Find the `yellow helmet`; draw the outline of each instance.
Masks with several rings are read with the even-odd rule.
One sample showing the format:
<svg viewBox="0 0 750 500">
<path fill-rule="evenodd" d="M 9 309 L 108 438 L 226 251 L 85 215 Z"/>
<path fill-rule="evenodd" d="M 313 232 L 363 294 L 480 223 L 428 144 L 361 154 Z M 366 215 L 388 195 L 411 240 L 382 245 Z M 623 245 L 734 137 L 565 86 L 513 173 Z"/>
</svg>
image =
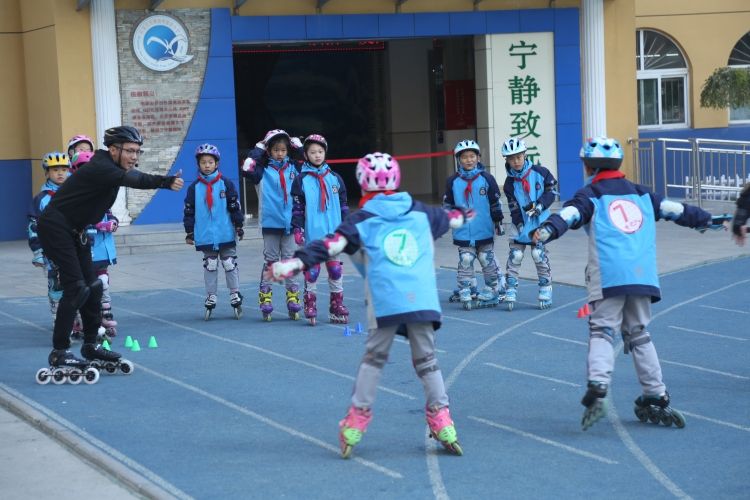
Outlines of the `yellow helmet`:
<svg viewBox="0 0 750 500">
<path fill-rule="evenodd" d="M 71 166 L 70 160 L 67 154 L 58 151 L 54 151 L 46 154 L 42 159 L 42 166 L 45 171 L 52 167 L 61 167 L 70 168 Z"/>
</svg>

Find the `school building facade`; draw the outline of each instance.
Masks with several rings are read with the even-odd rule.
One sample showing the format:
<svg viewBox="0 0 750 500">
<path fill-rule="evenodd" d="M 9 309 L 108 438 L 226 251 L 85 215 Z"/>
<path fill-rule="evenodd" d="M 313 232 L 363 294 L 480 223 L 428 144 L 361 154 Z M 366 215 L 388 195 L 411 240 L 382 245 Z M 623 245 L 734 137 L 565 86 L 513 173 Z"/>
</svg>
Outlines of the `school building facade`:
<svg viewBox="0 0 750 500">
<path fill-rule="evenodd" d="M 241 185 L 247 211 L 255 211 L 256 193 L 241 182 L 238 166 L 245 154 L 270 128 L 282 128 L 299 137 L 318 132 L 328 137 L 331 164 L 344 178 L 352 198 L 358 196 L 351 160 L 378 149 L 402 157 L 402 188 L 429 200 L 438 200 L 455 163 L 450 152 L 457 141 L 471 137 L 481 143 L 483 163 L 501 183 L 505 175 L 500 146 L 507 137 L 524 138 L 532 158 L 551 169 L 559 179 L 561 199 L 571 196 L 584 180 L 578 153 L 583 137 L 604 134 L 618 138 L 626 149 L 625 172 L 631 175 L 633 167 L 626 139 L 655 137 L 750 140 L 750 108 L 716 110 L 699 107 L 701 85 L 718 66 L 750 67 L 750 4 L 745 0 L 434 0 L 8 0 L 0 3 L 0 54 L 6 66 L 0 89 L 0 168 L 4 182 L 0 184 L 0 241 L 25 238 L 27 204 L 43 183 L 42 156 L 51 150 L 65 151 L 67 139 L 77 134 L 92 135 L 99 146 L 104 128 L 127 123 L 141 128 L 146 141 L 139 169 L 161 174 L 182 170 L 188 183 L 196 177 L 194 149 L 206 141 L 220 147 L 222 174 Z M 113 210 L 126 223 L 144 224 L 181 221 L 183 193 L 123 190 Z"/>
</svg>

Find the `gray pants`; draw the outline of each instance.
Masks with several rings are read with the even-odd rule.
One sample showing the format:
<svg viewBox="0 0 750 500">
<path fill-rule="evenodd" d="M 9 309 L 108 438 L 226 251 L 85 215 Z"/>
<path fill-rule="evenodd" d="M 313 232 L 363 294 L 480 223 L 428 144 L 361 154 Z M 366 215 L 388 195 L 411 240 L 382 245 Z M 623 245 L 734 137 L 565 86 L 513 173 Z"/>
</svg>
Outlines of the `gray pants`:
<svg viewBox="0 0 750 500">
<path fill-rule="evenodd" d="M 613 346 L 616 335 L 622 334 L 625 354 L 632 354 L 635 370 L 644 394 L 658 396 L 664 394 L 666 388 L 663 382 L 661 369 L 656 350 L 646 329 L 651 319 L 651 298 L 647 296 L 636 296 L 625 295 L 598 300 L 590 304 L 589 328 L 590 332 L 587 367 L 588 381 L 602 382 L 609 385 L 614 367 L 614 353 Z"/>
<path fill-rule="evenodd" d="M 459 289 L 467 288 L 473 285 L 475 281 L 474 262 L 478 260 L 482 270 L 485 285 L 493 289 L 497 289 L 499 282 L 499 271 L 495 257 L 493 243 L 488 243 L 474 247 L 458 247 L 459 260 L 457 270 L 457 283 Z"/>
<path fill-rule="evenodd" d="M 413 365 L 423 385 L 427 407 L 441 407 L 448 406 L 449 400 L 446 392 L 443 378 L 435 356 L 434 337 L 434 332 L 432 324 L 428 322 L 406 324 Z M 351 401 L 354 406 L 360 408 L 371 408 L 375 400 L 377 388 L 395 336 L 396 326 L 370 329 L 366 344 L 366 352 L 363 358 L 358 371 Z"/>
<path fill-rule="evenodd" d="M 277 234 L 267 233 L 263 235 L 263 253 L 265 261 L 262 268 L 260 282 L 260 286 L 266 285 L 271 286 L 274 282 L 264 279 L 264 271 L 273 263 L 283 259 L 288 259 L 293 257 L 297 247 L 292 234 Z M 298 285 L 299 280 L 296 276 L 284 280 L 287 290 L 293 285 Z"/>
<path fill-rule="evenodd" d="M 227 287 L 231 292 L 239 291 L 239 274 L 236 262 L 236 246 L 224 248 L 219 251 L 207 250 L 203 250 L 204 258 L 204 281 L 207 294 L 217 294 L 218 269 L 220 264 L 224 269 Z"/>
<path fill-rule="evenodd" d="M 521 265 L 524 255 L 525 248 L 528 246 L 532 249 L 532 258 L 536 267 L 537 273 L 539 280 L 546 279 L 551 284 L 551 270 L 548 257 L 548 250 L 544 244 L 533 245 L 533 244 L 526 245 L 518 243 L 511 239 L 509 241 L 509 254 L 506 266 L 507 277 L 518 279 Z"/>
</svg>

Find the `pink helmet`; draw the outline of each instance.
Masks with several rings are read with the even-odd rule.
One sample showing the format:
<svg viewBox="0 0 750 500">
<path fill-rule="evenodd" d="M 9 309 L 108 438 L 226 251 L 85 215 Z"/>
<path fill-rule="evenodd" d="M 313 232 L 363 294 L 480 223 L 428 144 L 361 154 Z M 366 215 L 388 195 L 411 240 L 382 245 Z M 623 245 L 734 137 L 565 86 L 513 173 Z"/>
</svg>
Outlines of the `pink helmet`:
<svg viewBox="0 0 750 500">
<path fill-rule="evenodd" d="M 390 154 L 376 152 L 367 155 L 359 160 L 356 169 L 356 178 L 362 190 L 366 192 L 377 191 L 392 191 L 398 189 L 400 182 L 400 170 L 399 163 Z"/>
<path fill-rule="evenodd" d="M 90 161 L 94 154 L 94 152 L 82 151 L 74 154 L 71 160 L 71 170 L 75 171 L 77 169 L 84 164 Z"/>
<path fill-rule="evenodd" d="M 95 148 L 94 143 L 92 139 L 88 136 L 84 135 L 76 135 L 68 141 L 68 151 L 75 148 L 76 145 L 82 142 L 87 142 L 91 146 L 92 152 Z"/>
<path fill-rule="evenodd" d="M 320 144 L 324 149 L 327 153 L 328 148 L 328 144 L 326 140 L 322 135 L 318 134 L 311 134 L 304 139 L 303 144 L 303 148 L 306 153 L 309 145 L 315 143 Z"/>
</svg>

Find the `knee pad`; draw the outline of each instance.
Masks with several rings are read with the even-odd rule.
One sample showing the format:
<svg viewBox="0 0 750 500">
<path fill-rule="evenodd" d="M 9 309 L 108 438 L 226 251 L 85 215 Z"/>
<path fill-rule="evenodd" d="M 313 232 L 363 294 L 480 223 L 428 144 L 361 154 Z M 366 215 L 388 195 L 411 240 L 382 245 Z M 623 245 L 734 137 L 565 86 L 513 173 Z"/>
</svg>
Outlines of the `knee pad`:
<svg viewBox="0 0 750 500">
<path fill-rule="evenodd" d="M 519 249 L 514 248 L 509 251 L 509 255 L 508 259 L 511 264 L 515 266 L 520 266 L 522 262 L 523 258 L 523 251 Z"/>
<path fill-rule="evenodd" d="M 204 257 L 203 262 L 204 260 L 204 269 L 210 272 L 214 272 L 217 271 L 218 267 L 218 258 L 216 257 Z"/>
<path fill-rule="evenodd" d="M 339 261 L 327 261 L 326 264 L 327 271 L 331 279 L 336 280 L 341 279 L 343 272 L 343 263 Z"/>
<path fill-rule="evenodd" d="M 316 282 L 320 273 L 320 266 L 321 265 L 317 264 L 316 265 L 310 268 L 306 271 L 305 272 L 305 278 L 307 282 L 312 283 Z"/>
<path fill-rule="evenodd" d="M 544 262 L 545 258 L 545 251 L 543 246 L 537 245 L 532 248 L 531 253 L 532 258 L 534 262 L 538 264 Z"/>
<path fill-rule="evenodd" d="M 102 284 L 102 286 L 103 290 L 107 290 L 109 287 L 109 277 L 105 270 L 104 272 L 98 275 L 98 279 Z"/>
<path fill-rule="evenodd" d="M 379 369 L 382 369 L 387 361 L 388 357 L 388 352 L 383 352 L 367 350 L 363 358 L 363 363 L 364 363 Z"/>
<path fill-rule="evenodd" d="M 464 251 L 459 250 L 459 267 L 466 268 L 472 268 L 473 264 L 476 257 L 472 252 Z"/>
<path fill-rule="evenodd" d="M 230 272 L 237 268 L 236 260 L 236 256 L 231 256 L 221 260 L 222 265 L 225 271 L 226 272 Z"/>
<path fill-rule="evenodd" d="M 412 360 L 417 375 L 421 378 L 429 373 L 440 370 L 435 358 L 434 351 L 425 355 L 424 357 Z"/>
<path fill-rule="evenodd" d="M 602 329 L 590 330 L 589 335 L 590 335 L 590 339 L 599 338 L 607 340 L 611 344 L 615 343 L 614 342 L 615 331 L 610 328 L 600 328 Z"/>
<path fill-rule="evenodd" d="M 634 349 L 634 348 L 651 342 L 650 335 L 644 328 L 639 328 L 638 330 L 632 333 L 627 334 L 624 332 L 622 333 L 623 345 L 623 350 L 624 354 L 627 354 Z"/>
<path fill-rule="evenodd" d="M 488 251 L 483 251 L 478 253 L 478 259 L 482 267 L 486 267 L 494 262 L 495 257 L 493 249 Z"/>
</svg>

